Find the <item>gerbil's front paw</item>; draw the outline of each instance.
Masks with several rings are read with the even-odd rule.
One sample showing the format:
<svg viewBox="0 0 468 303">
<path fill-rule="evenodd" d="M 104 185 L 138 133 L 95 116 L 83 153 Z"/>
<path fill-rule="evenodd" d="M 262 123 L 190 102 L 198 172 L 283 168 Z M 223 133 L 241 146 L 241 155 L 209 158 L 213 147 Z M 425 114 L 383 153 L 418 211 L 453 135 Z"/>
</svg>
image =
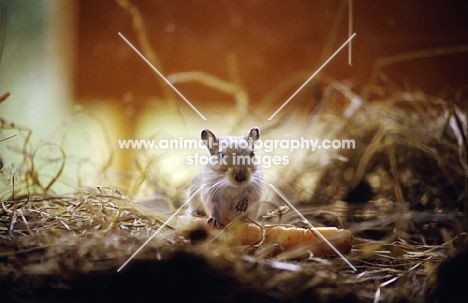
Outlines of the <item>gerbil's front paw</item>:
<svg viewBox="0 0 468 303">
<path fill-rule="evenodd" d="M 221 222 L 219 217 L 210 217 L 209 219 L 208 217 L 207 223 L 211 223 L 213 228 L 220 228 L 224 226 Z"/>
<path fill-rule="evenodd" d="M 235 209 L 239 212 L 245 212 L 247 210 L 248 204 L 248 200 L 249 199 L 245 198 L 243 199 L 236 204 Z"/>
</svg>

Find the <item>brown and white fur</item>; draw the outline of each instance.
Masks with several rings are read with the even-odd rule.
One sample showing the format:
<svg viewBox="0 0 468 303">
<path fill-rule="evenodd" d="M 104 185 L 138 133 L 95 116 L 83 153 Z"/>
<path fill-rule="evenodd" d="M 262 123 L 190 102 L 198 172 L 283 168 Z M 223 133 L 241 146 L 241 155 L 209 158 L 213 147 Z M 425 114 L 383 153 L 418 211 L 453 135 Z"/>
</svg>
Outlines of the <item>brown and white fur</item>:
<svg viewBox="0 0 468 303">
<path fill-rule="evenodd" d="M 206 129 L 201 131 L 201 139 L 208 148 L 210 155 L 210 161 L 205 166 L 202 172 L 193 179 L 188 193 L 189 197 L 203 185 L 202 190 L 190 200 L 188 210 L 190 214 L 204 215 L 208 217 L 208 221 L 215 227 L 220 227 L 225 222 L 231 222 L 238 214 L 244 214 L 252 218 L 256 218 L 263 189 L 263 176 L 259 165 L 254 162 L 254 146 L 260 135 L 259 129 L 255 126 L 244 136 L 224 136 L 216 137 L 214 133 Z"/>
</svg>

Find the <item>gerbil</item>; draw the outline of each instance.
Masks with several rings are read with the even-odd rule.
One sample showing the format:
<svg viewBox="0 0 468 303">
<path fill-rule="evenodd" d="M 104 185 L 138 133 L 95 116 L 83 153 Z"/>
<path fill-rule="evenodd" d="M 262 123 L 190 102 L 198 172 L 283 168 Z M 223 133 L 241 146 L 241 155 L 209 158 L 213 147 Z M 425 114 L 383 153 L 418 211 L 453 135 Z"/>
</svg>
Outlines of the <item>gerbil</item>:
<svg viewBox="0 0 468 303">
<path fill-rule="evenodd" d="M 244 136 L 224 136 L 216 137 L 211 131 L 206 129 L 201 131 L 201 138 L 209 151 L 210 157 L 202 172 L 192 180 L 188 194 L 190 196 L 204 185 L 201 191 L 191 200 L 187 211 L 191 214 L 206 215 L 214 227 L 221 227 L 223 223 L 232 221 L 238 213 L 244 213 L 253 217 L 257 215 L 259 202 L 263 191 L 263 177 L 261 169 L 255 160 L 254 146 L 260 135 L 259 129 L 255 126 Z"/>
</svg>

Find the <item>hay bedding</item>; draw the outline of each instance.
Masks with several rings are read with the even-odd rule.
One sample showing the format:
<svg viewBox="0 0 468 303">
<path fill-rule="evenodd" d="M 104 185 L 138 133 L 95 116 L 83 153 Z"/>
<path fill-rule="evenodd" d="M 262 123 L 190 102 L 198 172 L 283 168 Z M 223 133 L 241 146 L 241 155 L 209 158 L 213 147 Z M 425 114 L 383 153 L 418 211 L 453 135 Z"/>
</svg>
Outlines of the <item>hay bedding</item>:
<svg viewBox="0 0 468 303">
<path fill-rule="evenodd" d="M 305 216 L 316 224 L 345 227 L 354 233 L 354 247 L 345 257 L 357 268 L 356 273 L 338 257 L 330 256 L 288 260 L 270 256 L 271 248 L 263 246 L 238 247 L 223 241 L 208 241 L 206 232 L 197 229 L 190 233 L 190 241 L 177 236 L 171 223 L 152 239 L 121 272 L 116 271 L 168 218 L 167 212 L 144 211 L 116 189 L 108 187 L 80 188 L 69 194 L 56 194 L 52 186 L 60 180 L 67 153 L 59 146 L 54 150 L 58 157 L 49 159 L 57 166 L 57 174 L 42 180 L 33 159 L 38 156 L 29 147 L 31 131 L 1 118 L 0 144 L 19 165 L 13 168 L 4 154 L 0 155 L 1 181 L 4 186 L 0 190 L 0 302 L 106 302 L 129 301 L 180 302 L 184 301 L 231 302 L 467 302 L 466 285 L 468 269 L 467 125 L 465 113 L 452 104 L 419 92 L 400 91 L 393 86 L 373 87 L 363 96 L 356 96 L 347 88 L 323 74 L 312 84 L 314 92 L 326 87 L 318 105 L 312 110 L 308 101 L 283 109 L 273 124 L 262 127 L 265 132 L 290 126 L 291 120 L 303 125 L 306 138 L 311 125 L 326 138 L 354 138 L 357 143 L 353 151 L 344 150 L 324 166 L 318 164 L 316 155 L 302 156 L 299 169 L 288 170 L 276 184 L 284 192 L 294 190 L 293 201 Z M 284 99 L 280 95 L 309 76 L 308 72 L 293 75 L 255 109 L 257 113 L 272 113 L 276 108 L 264 108 Z M 141 16 L 126 0 L 116 2 L 131 13 L 140 44 L 148 46 Z M 349 102 L 350 106 L 338 116 L 333 108 L 331 118 L 323 114 L 335 103 Z M 295 217 L 289 211 L 274 222 L 291 223 Z M 215 78 L 204 76 L 196 80 L 207 85 Z M 247 115 L 239 115 L 238 125 L 246 125 Z M 155 58 L 155 54 L 150 48 L 145 50 L 146 57 Z M 318 177 L 311 185 L 309 176 L 318 171 Z M 309 112 L 306 122 L 300 112 Z M 0 97 L 0 102 L 8 98 L 6 93 Z M 22 142 L 19 146 L 12 143 L 12 139 Z M 232 95 L 245 93 L 241 88 Z M 459 104 L 466 101 L 462 95 Z"/>
<path fill-rule="evenodd" d="M 357 268 L 355 273 L 337 256 L 296 260 L 278 259 L 269 255 L 266 247 L 234 247 L 223 241 L 207 241 L 203 231 L 191 232 L 191 242 L 178 236 L 171 225 L 165 228 L 120 272 L 116 270 L 162 225 L 168 214 L 148 215 L 133 206 L 133 202 L 117 190 L 104 187 L 82 188 L 71 194 L 59 195 L 53 193 L 52 186 L 60 177 L 60 172 L 46 184 L 41 184 L 32 166 L 8 177 L 9 187 L 3 188 L 0 212 L 0 284 L 2 301 L 38 302 L 89 301 L 151 301 L 286 302 L 300 301 L 327 302 L 445 302 L 467 298 L 461 282 L 467 276 L 466 191 L 466 117 L 456 106 L 439 101 L 435 104 L 428 97 L 422 102 L 407 103 L 413 108 L 402 112 L 400 104 L 384 102 L 367 103 L 348 119 L 342 128 L 348 131 L 342 135 L 359 139 L 358 149 L 346 155 L 350 160 L 346 164 L 333 162 L 323 168 L 313 196 L 296 201 L 303 214 L 314 220 L 321 217 L 350 229 L 355 236 L 355 244 L 346 257 Z M 25 145 L 30 132 L 2 119 L 2 129 L 27 133 Z M 27 164 L 34 156 L 24 147 L 15 149 Z M 8 159 L 2 159 L 2 174 L 8 176 Z M 292 219 L 287 214 L 282 217 L 282 223 Z M 301 183 L 299 176 L 292 180 Z"/>
</svg>

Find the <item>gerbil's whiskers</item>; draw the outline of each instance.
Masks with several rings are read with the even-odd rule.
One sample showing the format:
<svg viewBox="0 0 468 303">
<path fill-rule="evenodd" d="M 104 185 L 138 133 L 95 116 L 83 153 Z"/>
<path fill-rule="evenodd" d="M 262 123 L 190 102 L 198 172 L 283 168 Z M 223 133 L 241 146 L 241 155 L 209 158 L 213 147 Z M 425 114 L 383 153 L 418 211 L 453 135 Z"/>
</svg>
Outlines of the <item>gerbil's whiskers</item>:
<svg viewBox="0 0 468 303">
<path fill-rule="evenodd" d="M 138 254 L 159 232 L 181 211 L 179 210 L 181 210 L 192 200 L 194 196 L 200 192 L 204 187 L 203 183 L 193 194 L 188 197 L 187 201 L 184 202 L 167 220 L 154 232 L 152 236 L 145 241 L 132 255 L 132 256 L 128 258 L 126 262 L 116 271 L 119 272 Z"/>
<path fill-rule="evenodd" d="M 220 191 L 222 187 L 226 185 L 226 180 L 222 177 L 221 177 L 214 173 L 210 173 L 209 176 L 214 176 L 213 180 L 219 179 L 217 182 L 210 186 L 208 190 L 212 193 L 213 196 L 217 196 Z"/>
<path fill-rule="evenodd" d="M 357 269 L 351 264 L 349 260 L 345 259 L 347 258 L 337 250 L 336 247 L 331 244 L 326 237 L 321 234 L 312 223 L 303 216 L 301 212 L 293 205 L 281 191 L 280 189 L 270 183 L 268 185 L 292 208 L 301 218 L 303 220 L 308 224 L 311 231 L 318 237 L 322 240 L 339 256 L 350 266 L 353 271 L 357 271 Z"/>
<path fill-rule="evenodd" d="M 255 188 L 260 185 L 262 184 L 263 178 L 260 177 L 260 176 L 253 174 L 251 176 L 250 183 L 252 183 L 248 186 L 251 188 Z"/>
</svg>

